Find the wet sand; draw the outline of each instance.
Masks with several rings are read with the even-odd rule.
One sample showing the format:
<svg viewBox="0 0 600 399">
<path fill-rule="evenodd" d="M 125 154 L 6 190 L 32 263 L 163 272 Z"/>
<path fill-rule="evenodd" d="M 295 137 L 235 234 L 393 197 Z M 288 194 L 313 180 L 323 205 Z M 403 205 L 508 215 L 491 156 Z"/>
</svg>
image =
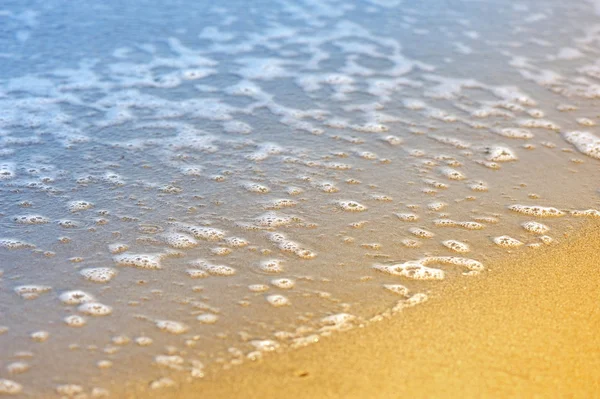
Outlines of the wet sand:
<svg viewBox="0 0 600 399">
<path fill-rule="evenodd" d="M 488 272 L 477 278 L 461 280 L 447 285 L 426 303 L 403 312 L 390 319 L 324 339 L 319 344 L 286 353 L 268 356 L 260 363 L 242 366 L 195 384 L 184 385 L 184 391 L 156 392 L 157 397 L 272 398 L 286 397 L 290 398 L 441 397 L 596 397 L 600 394 L 600 289 L 598 274 L 600 263 L 600 224 L 595 223 L 546 251 L 515 255 L 490 265 Z"/>
</svg>

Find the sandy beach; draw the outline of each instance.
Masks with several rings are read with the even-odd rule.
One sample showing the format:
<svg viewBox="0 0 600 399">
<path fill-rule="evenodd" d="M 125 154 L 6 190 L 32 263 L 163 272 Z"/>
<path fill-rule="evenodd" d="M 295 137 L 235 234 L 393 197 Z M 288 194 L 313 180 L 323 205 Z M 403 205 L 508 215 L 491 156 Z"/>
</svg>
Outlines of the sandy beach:
<svg viewBox="0 0 600 399">
<path fill-rule="evenodd" d="M 182 390 L 160 391 L 155 397 L 270 398 L 360 398 L 374 397 L 387 398 L 410 397 L 418 398 L 477 397 L 560 397 L 587 398 L 596 397 L 600 391 L 600 286 L 597 278 L 600 247 L 600 227 L 596 222 L 544 252 L 521 253 L 494 264 L 481 276 L 448 286 L 426 303 L 364 328 L 337 334 L 315 345 L 281 354 L 267 356 L 262 362 L 236 368 L 215 378 L 184 386 Z"/>
</svg>

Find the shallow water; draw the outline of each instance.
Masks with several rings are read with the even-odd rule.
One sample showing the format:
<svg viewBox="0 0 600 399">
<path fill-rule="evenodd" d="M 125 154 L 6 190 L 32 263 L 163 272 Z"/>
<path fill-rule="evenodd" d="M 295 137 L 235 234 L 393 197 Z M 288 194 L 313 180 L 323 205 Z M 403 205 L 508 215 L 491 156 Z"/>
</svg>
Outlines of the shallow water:
<svg viewBox="0 0 600 399">
<path fill-rule="evenodd" d="M 600 29 L 593 4 L 533 3 L 458 1 L 412 5 L 407 2 L 377 0 L 352 2 L 323 1 L 208 4 L 182 1 L 165 8 L 148 2 L 125 6 L 112 2 L 99 6 L 45 2 L 15 2 L 0 10 L 2 57 L 0 68 L 0 297 L 0 393 L 46 396 L 103 397 L 129 380 L 144 380 L 141 389 L 168 389 L 236 365 L 258 360 L 266 353 L 310 344 L 336 331 L 361 326 L 422 302 L 440 286 L 486 273 L 486 263 L 509 252 L 543 250 L 589 218 L 599 217 L 600 136 L 597 132 L 600 67 L 596 62 Z"/>
</svg>

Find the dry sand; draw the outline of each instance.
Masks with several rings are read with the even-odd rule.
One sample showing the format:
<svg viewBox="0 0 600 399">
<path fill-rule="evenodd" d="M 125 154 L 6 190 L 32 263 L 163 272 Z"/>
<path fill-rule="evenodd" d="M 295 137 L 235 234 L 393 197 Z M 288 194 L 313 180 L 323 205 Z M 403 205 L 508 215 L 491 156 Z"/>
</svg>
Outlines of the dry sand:
<svg viewBox="0 0 600 399">
<path fill-rule="evenodd" d="M 390 319 L 324 339 L 318 344 L 287 353 L 268 356 L 260 363 L 238 367 L 203 381 L 181 386 L 182 390 L 156 393 L 158 398 L 363 398 L 532 397 L 589 398 L 600 397 L 600 225 L 596 223 L 552 248 L 509 257 L 492 265 L 484 276 L 456 281 L 426 303 L 404 311 Z"/>
</svg>

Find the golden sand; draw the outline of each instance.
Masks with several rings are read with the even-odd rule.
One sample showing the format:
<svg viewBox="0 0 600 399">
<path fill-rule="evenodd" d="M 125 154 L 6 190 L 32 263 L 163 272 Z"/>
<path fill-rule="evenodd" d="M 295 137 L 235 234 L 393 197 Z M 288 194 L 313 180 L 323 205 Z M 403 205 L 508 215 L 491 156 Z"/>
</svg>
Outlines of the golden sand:
<svg viewBox="0 0 600 399">
<path fill-rule="evenodd" d="M 374 398 L 417 397 L 421 398 L 474 397 L 560 397 L 587 398 L 600 397 L 600 225 L 596 224 L 546 251 L 513 256 L 496 263 L 482 276 L 449 284 L 426 303 L 404 311 L 390 319 L 324 339 L 318 344 L 285 353 L 268 356 L 260 363 L 242 366 L 193 384 L 184 384 L 177 390 L 156 392 L 156 398 Z"/>
</svg>

